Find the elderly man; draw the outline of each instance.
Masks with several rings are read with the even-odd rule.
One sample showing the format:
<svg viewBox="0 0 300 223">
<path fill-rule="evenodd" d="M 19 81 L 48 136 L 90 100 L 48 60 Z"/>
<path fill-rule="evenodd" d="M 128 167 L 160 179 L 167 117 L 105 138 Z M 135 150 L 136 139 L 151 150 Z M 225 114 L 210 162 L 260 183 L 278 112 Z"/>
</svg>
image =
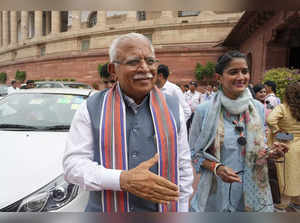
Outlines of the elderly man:
<svg viewBox="0 0 300 223">
<path fill-rule="evenodd" d="M 193 176 L 183 111 L 176 98 L 162 94 L 158 88 L 154 86 L 157 76 L 156 70 L 157 62 L 152 44 L 146 37 L 140 34 L 131 33 L 119 37 L 113 41 L 109 51 L 110 59 L 109 72 L 117 77 L 118 82 L 110 89 L 95 94 L 82 104 L 81 108 L 77 112 L 74 117 L 67 142 L 63 163 L 65 172 L 65 179 L 70 183 L 78 184 L 86 190 L 91 190 L 87 211 L 117 212 L 160 211 L 188 211 L 188 201 L 192 191 Z"/>
</svg>

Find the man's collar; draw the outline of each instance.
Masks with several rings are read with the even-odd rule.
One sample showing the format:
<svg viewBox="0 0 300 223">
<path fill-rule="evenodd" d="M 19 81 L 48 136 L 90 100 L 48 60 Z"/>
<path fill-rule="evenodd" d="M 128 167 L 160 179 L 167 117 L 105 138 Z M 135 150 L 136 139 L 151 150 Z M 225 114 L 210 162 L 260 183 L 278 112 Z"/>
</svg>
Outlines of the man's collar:
<svg viewBox="0 0 300 223">
<path fill-rule="evenodd" d="M 143 105 L 145 104 L 149 97 L 150 93 L 149 93 L 145 96 L 143 100 L 140 104 L 136 104 L 134 100 L 135 99 L 133 99 L 124 93 L 120 87 L 119 83 L 117 83 L 117 87 L 118 87 L 121 93 L 121 97 L 122 96 L 124 101 L 126 105 L 130 107 L 134 112 L 135 113 L 137 113 L 138 109 Z"/>
</svg>

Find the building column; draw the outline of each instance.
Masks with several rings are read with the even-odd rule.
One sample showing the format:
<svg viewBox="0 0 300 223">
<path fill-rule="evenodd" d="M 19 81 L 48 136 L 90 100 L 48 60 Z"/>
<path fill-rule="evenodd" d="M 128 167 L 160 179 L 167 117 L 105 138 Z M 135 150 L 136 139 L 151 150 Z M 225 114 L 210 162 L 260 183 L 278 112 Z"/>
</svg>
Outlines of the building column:
<svg viewBox="0 0 300 223">
<path fill-rule="evenodd" d="M 6 47 L 8 46 L 9 41 L 8 24 L 8 11 L 3 11 L 2 15 L 3 17 L 2 21 L 3 23 L 3 46 Z"/>
<path fill-rule="evenodd" d="M 12 45 L 16 45 L 17 43 L 17 12 L 15 11 L 10 11 L 10 28 L 11 36 L 11 40 L 10 44 Z"/>
<path fill-rule="evenodd" d="M 45 20 L 46 27 L 45 32 L 46 30 L 46 35 L 48 35 L 50 33 L 51 29 L 51 12 L 50 11 L 46 11 L 46 18 L 45 16 L 46 22 Z"/>
<path fill-rule="evenodd" d="M 51 32 L 52 34 L 56 34 L 60 32 L 60 11 L 52 11 L 51 14 Z"/>
<path fill-rule="evenodd" d="M 137 20 L 137 15 L 136 11 L 128 11 L 127 13 L 126 22 L 133 23 L 135 23 Z"/>
<path fill-rule="evenodd" d="M 43 17 L 43 11 L 35 11 L 34 14 L 34 24 L 35 34 L 35 38 L 40 38 L 42 36 L 43 30 L 43 25 L 42 21 Z"/>
<path fill-rule="evenodd" d="M 81 24 L 81 11 L 71 11 L 72 19 L 72 24 L 71 29 L 72 31 L 76 31 L 80 30 Z"/>
<path fill-rule="evenodd" d="M 26 41 L 28 38 L 29 30 L 29 26 L 28 22 L 29 12 L 27 11 L 21 11 L 21 37 L 22 41 Z"/>
<path fill-rule="evenodd" d="M 2 15 L 2 11 L 0 11 L 0 46 L 1 48 L 3 44 L 2 41 L 3 37 L 2 39 L 3 35 L 3 28 Z"/>
<path fill-rule="evenodd" d="M 162 11 L 161 13 L 161 17 L 164 18 L 173 18 L 173 11 Z"/>
<path fill-rule="evenodd" d="M 97 22 L 96 26 L 99 27 L 104 27 L 102 28 L 106 27 L 106 11 L 97 11 Z"/>
</svg>

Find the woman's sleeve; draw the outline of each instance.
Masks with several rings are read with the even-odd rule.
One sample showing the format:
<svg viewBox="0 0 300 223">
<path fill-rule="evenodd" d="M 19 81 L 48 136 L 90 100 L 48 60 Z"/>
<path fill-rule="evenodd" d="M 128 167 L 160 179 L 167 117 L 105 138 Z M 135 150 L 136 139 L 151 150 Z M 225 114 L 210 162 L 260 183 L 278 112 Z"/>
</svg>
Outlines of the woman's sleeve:
<svg viewBox="0 0 300 223">
<path fill-rule="evenodd" d="M 204 112 L 202 108 L 198 106 L 196 110 L 195 111 L 194 116 L 192 122 L 191 129 L 189 137 L 189 142 L 191 150 L 192 159 L 193 165 L 198 173 L 200 167 L 205 159 L 202 157 L 198 157 L 198 159 L 193 159 L 193 157 L 197 148 L 197 140 L 201 132 L 201 127 L 202 127 Z"/>
<path fill-rule="evenodd" d="M 278 125 L 279 121 L 284 117 L 284 112 L 282 106 L 283 106 L 282 104 L 277 106 L 276 106 L 272 112 L 268 115 L 267 119 L 267 123 L 270 129 L 273 134 L 279 131 L 280 129 Z"/>
</svg>

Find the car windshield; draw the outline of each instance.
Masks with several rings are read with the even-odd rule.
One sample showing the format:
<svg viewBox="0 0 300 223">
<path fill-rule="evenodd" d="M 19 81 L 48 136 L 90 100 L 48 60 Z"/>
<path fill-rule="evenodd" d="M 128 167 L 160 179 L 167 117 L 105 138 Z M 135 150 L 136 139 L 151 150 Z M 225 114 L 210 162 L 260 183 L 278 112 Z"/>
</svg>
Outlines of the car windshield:
<svg viewBox="0 0 300 223">
<path fill-rule="evenodd" d="M 49 83 L 45 82 L 47 83 L 35 83 L 35 87 L 38 88 L 62 88 L 63 86 L 62 84 L 53 82 L 54 83 Z"/>
<path fill-rule="evenodd" d="M 87 96 L 79 95 L 32 93 L 21 93 L 9 95 L 0 101 L 0 130 L 17 130 L 15 129 L 24 130 L 68 130 L 70 126 L 73 117 L 76 111 Z"/>
<path fill-rule="evenodd" d="M 64 83 L 65 86 L 72 88 L 88 89 L 92 89 L 91 88 L 89 85 L 77 83 Z"/>
</svg>

